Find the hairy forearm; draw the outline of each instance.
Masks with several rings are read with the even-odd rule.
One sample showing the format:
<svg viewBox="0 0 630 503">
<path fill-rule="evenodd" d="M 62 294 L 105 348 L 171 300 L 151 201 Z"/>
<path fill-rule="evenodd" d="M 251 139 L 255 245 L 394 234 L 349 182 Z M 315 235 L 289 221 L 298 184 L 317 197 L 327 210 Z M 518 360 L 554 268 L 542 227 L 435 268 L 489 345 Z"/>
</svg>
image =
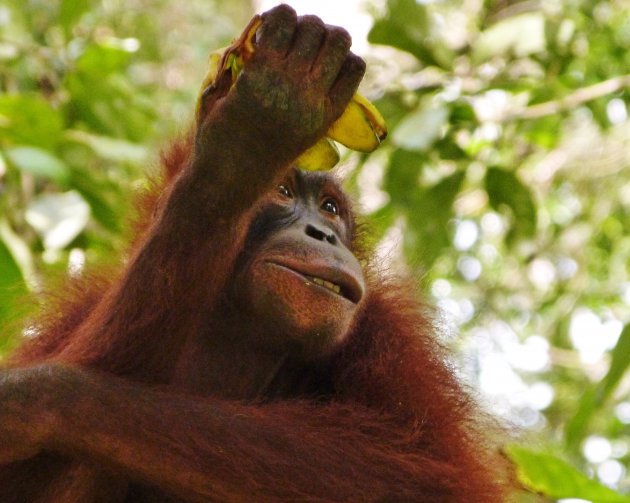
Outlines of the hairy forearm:
<svg viewBox="0 0 630 503">
<path fill-rule="evenodd" d="M 418 480 L 409 476 L 404 468 L 425 461 L 417 447 L 402 431 L 392 435 L 392 424 L 371 411 L 358 407 L 297 403 L 281 403 L 252 407 L 232 402 L 199 399 L 141 387 L 113 378 L 102 379 L 100 375 L 71 371 L 67 383 L 57 382 L 59 388 L 71 387 L 73 399 L 60 409 L 50 448 L 70 453 L 120 469 L 142 481 L 192 501 L 235 501 L 242 492 L 242 482 L 247 479 L 255 492 L 249 496 L 262 501 L 291 501 L 307 494 L 314 501 L 372 501 L 392 495 L 416 494 Z M 375 487 L 369 480 L 381 480 L 383 494 L 364 493 L 364 487 Z M 435 482 L 430 476 L 423 484 L 428 492 Z M 265 467 L 270 463 L 275 466 L 271 474 Z"/>
<path fill-rule="evenodd" d="M 198 445 L 199 427 L 208 434 L 225 435 L 226 431 L 221 431 L 226 418 L 220 418 L 220 411 L 208 404 L 201 405 L 189 400 L 158 391 L 138 388 L 122 381 L 103 381 L 92 375 L 83 374 L 83 388 L 91 395 L 83 395 L 70 402 L 67 408 L 62 408 L 56 430 L 49 448 L 68 453 L 112 467 L 121 468 L 139 481 L 157 485 L 178 495 L 203 501 L 218 493 L 212 485 L 220 461 L 220 451 Z M 192 430 L 191 418 L 195 418 L 198 423 Z M 204 451 L 202 456 L 197 452 L 201 447 Z"/>
<path fill-rule="evenodd" d="M 286 174 L 293 160 L 270 146 L 264 131 L 257 129 L 256 119 L 239 110 L 231 111 L 227 105 L 221 115 L 203 124 L 198 124 L 193 148 L 187 165 L 173 186 L 161 217 L 168 224 L 171 220 L 179 229 L 185 221 L 193 227 L 188 231 L 192 236 L 203 224 L 205 232 L 213 232 L 216 227 L 220 227 L 228 221 L 232 223 L 255 203 L 257 199 L 271 189 L 278 180 Z"/>
</svg>

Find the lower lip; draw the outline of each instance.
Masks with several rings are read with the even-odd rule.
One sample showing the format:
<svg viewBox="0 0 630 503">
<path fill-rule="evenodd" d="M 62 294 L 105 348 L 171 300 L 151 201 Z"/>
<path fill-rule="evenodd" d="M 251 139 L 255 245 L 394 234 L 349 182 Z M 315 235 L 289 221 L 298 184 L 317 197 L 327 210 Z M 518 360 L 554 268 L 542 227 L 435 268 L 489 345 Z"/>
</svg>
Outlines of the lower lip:
<svg viewBox="0 0 630 503">
<path fill-rule="evenodd" d="M 319 288 L 319 289 L 337 297 L 344 300 L 348 300 L 344 296 L 329 289 L 310 280 L 308 277 L 301 273 L 283 265 L 273 262 L 267 262 L 271 265 L 289 272 L 295 276 L 299 277 L 301 280 L 305 281 L 307 285 L 311 285 Z"/>
</svg>

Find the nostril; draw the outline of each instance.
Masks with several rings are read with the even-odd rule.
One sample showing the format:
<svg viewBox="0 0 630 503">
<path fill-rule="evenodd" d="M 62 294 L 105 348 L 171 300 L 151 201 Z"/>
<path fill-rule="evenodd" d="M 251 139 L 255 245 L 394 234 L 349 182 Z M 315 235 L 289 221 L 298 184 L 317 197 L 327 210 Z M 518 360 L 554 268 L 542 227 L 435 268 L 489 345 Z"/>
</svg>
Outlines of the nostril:
<svg viewBox="0 0 630 503">
<path fill-rule="evenodd" d="M 326 241 L 332 244 L 336 244 L 336 238 L 333 233 L 329 233 L 325 232 L 310 224 L 308 224 L 305 229 L 305 232 L 308 236 L 320 241 Z"/>
<path fill-rule="evenodd" d="M 326 239 L 326 234 L 322 231 L 318 229 L 314 226 L 310 224 L 309 223 L 306 227 L 305 231 L 308 236 L 318 240 L 322 241 Z"/>
</svg>

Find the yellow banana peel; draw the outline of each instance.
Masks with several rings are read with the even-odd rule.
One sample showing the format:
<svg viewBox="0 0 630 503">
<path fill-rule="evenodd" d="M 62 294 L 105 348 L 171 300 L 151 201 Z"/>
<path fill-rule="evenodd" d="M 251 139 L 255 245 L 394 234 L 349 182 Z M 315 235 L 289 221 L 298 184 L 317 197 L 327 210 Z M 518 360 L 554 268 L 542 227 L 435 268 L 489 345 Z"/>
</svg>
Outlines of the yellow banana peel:
<svg viewBox="0 0 630 503">
<path fill-rule="evenodd" d="M 326 170 L 330 169 L 336 165 L 340 159 L 339 151 L 335 143 L 329 137 L 323 137 L 314 145 L 301 154 L 295 163 L 297 167 L 303 170 Z"/>
<path fill-rule="evenodd" d="M 296 167 L 307 170 L 329 170 L 340 160 L 339 152 L 333 140 L 353 150 L 364 152 L 373 152 L 387 136 L 387 128 L 383 117 L 373 104 L 357 92 L 352 98 L 343 113 L 330 127 L 325 136 L 300 156 L 296 161 Z M 257 15 L 249 23 L 240 37 L 229 46 L 212 52 L 209 57 L 208 68 L 203 80 L 197 101 L 196 112 L 199 116 L 203 96 L 207 89 L 215 85 L 229 73 L 231 79 L 228 85 L 233 85 L 241 71 L 245 62 L 249 59 L 255 50 L 254 39 L 255 33 L 262 23 L 262 17 Z"/>
<path fill-rule="evenodd" d="M 342 114 L 331 126 L 326 134 L 330 138 L 353 150 L 364 152 L 371 152 L 376 149 L 387 135 L 385 120 L 373 104 L 360 94 L 356 93 L 351 100 Z"/>
</svg>

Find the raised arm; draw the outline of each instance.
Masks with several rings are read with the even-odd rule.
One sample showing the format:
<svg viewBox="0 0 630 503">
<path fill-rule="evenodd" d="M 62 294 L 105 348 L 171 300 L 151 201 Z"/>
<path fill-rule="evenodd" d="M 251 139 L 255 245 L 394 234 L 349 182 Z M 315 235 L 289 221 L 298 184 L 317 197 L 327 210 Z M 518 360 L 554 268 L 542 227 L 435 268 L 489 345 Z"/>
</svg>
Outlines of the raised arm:
<svg viewBox="0 0 630 503">
<path fill-rule="evenodd" d="M 188 336 L 198 332 L 231 274 L 237 251 L 242 249 L 244 236 L 255 202 L 285 175 L 298 155 L 318 140 L 344 109 L 362 78 L 365 65 L 361 59 L 349 52 L 350 38 L 342 28 L 326 26 L 316 17 L 297 17 L 290 7 L 280 6 L 263 15 L 256 39 L 256 48 L 232 89 L 205 93 L 203 98 L 213 104 L 203 107 L 196 126 L 194 147 L 186 166 L 165 195 L 165 199 L 144 238 L 131 257 L 124 273 L 93 310 L 72 339 L 72 344 L 58 355 L 56 360 L 95 367 L 147 380 L 167 382 L 174 362 Z M 152 344 L 160 344 L 160 355 L 172 355 L 167 362 L 146 349 Z M 156 340 L 147 340 L 152 333 Z"/>
<path fill-rule="evenodd" d="M 270 189 L 288 170 L 299 155 L 323 136 L 330 125 L 344 110 L 362 78 L 365 66 L 361 59 L 349 52 L 351 39 L 343 28 L 324 25 L 320 19 L 313 16 L 297 17 L 290 7 L 282 5 L 262 15 L 262 24 L 256 34 L 254 55 L 248 59 L 233 88 L 226 93 L 224 85 L 203 93 L 203 99 L 212 105 L 201 105 L 195 137 L 195 147 L 190 165 L 176 186 L 163 216 L 179 220 L 178 210 L 191 209 L 196 223 L 201 215 L 213 217 L 209 224 L 212 228 L 217 222 L 214 217 L 227 218 L 247 210 L 259 196 Z"/>
</svg>

